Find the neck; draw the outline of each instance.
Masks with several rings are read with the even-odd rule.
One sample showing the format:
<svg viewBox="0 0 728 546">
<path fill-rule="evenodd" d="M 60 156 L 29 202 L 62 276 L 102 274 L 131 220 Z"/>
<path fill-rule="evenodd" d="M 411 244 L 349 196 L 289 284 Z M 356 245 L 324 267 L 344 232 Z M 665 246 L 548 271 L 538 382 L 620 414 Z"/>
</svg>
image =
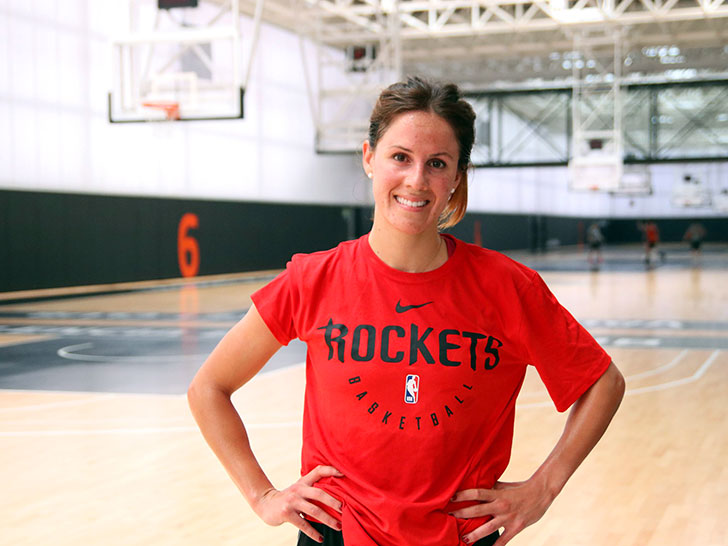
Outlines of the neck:
<svg viewBox="0 0 728 546">
<path fill-rule="evenodd" d="M 418 234 L 409 234 L 398 232 L 390 232 L 377 228 L 376 221 L 369 235 L 369 244 L 377 256 L 390 267 L 404 272 L 419 273 L 431 271 L 440 267 L 448 260 L 447 248 L 445 243 L 437 230 L 430 231 Z"/>
</svg>

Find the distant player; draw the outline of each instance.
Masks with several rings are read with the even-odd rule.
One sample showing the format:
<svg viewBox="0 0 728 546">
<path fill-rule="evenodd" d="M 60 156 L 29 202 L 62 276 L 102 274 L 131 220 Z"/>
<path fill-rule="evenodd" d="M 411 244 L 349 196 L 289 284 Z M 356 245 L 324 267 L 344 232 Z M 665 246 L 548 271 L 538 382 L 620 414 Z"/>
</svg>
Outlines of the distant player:
<svg viewBox="0 0 728 546">
<path fill-rule="evenodd" d="M 603 260 L 602 251 L 602 246 L 604 242 L 604 236 L 597 222 L 593 222 L 587 230 L 586 237 L 588 248 L 588 252 L 587 259 L 592 268 L 595 269 L 599 267 Z"/>
<path fill-rule="evenodd" d="M 664 254 L 659 252 L 658 247 L 660 239 L 659 230 L 657 224 L 651 220 L 644 223 L 643 227 L 645 246 L 645 254 L 644 258 L 645 264 L 648 268 L 653 267 L 656 262 L 656 257 L 659 255 L 664 261 Z"/>
<path fill-rule="evenodd" d="M 701 252 L 701 247 L 707 232 L 703 225 L 698 222 L 694 222 L 689 225 L 682 239 L 689 243 L 693 260 L 694 261 L 700 260 Z"/>
</svg>

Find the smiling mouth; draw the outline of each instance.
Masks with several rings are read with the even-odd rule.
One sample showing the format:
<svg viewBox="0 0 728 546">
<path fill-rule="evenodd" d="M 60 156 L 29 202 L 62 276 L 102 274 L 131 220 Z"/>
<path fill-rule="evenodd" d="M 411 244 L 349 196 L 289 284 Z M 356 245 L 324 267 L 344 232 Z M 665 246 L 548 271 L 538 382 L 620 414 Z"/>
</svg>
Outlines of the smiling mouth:
<svg viewBox="0 0 728 546">
<path fill-rule="evenodd" d="M 399 203 L 406 206 L 412 207 L 419 208 L 423 207 L 428 204 L 429 201 L 425 200 L 419 201 L 412 201 L 405 198 L 399 196 L 395 196 L 395 200 Z"/>
</svg>

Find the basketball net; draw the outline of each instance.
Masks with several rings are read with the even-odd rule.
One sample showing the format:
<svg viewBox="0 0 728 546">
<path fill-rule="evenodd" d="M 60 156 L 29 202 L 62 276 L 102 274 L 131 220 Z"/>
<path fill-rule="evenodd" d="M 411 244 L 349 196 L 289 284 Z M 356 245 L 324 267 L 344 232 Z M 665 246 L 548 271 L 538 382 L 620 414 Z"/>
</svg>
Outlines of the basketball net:
<svg viewBox="0 0 728 546">
<path fill-rule="evenodd" d="M 179 103 L 175 101 L 148 101 L 141 104 L 146 108 L 162 111 L 165 115 L 166 121 L 174 121 L 180 119 Z"/>
</svg>

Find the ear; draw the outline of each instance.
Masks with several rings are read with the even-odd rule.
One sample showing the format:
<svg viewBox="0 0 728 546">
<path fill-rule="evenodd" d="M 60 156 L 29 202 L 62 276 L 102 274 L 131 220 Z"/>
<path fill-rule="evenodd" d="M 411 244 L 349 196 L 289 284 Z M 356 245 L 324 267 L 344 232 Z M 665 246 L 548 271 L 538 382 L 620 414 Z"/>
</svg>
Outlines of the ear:
<svg viewBox="0 0 728 546">
<path fill-rule="evenodd" d="M 457 173 L 455 179 L 455 183 L 453 187 L 453 191 L 454 190 L 458 187 L 461 182 L 463 178 L 464 171 L 458 168 Z"/>
<path fill-rule="evenodd" d="M 362 147 L 362 165 L 365 173 L 371 173 L 373 170 L 372 162 L 374 154 L 374 150 L 370 146 L 368 139 L 363 142 Z"/>
</svg>

